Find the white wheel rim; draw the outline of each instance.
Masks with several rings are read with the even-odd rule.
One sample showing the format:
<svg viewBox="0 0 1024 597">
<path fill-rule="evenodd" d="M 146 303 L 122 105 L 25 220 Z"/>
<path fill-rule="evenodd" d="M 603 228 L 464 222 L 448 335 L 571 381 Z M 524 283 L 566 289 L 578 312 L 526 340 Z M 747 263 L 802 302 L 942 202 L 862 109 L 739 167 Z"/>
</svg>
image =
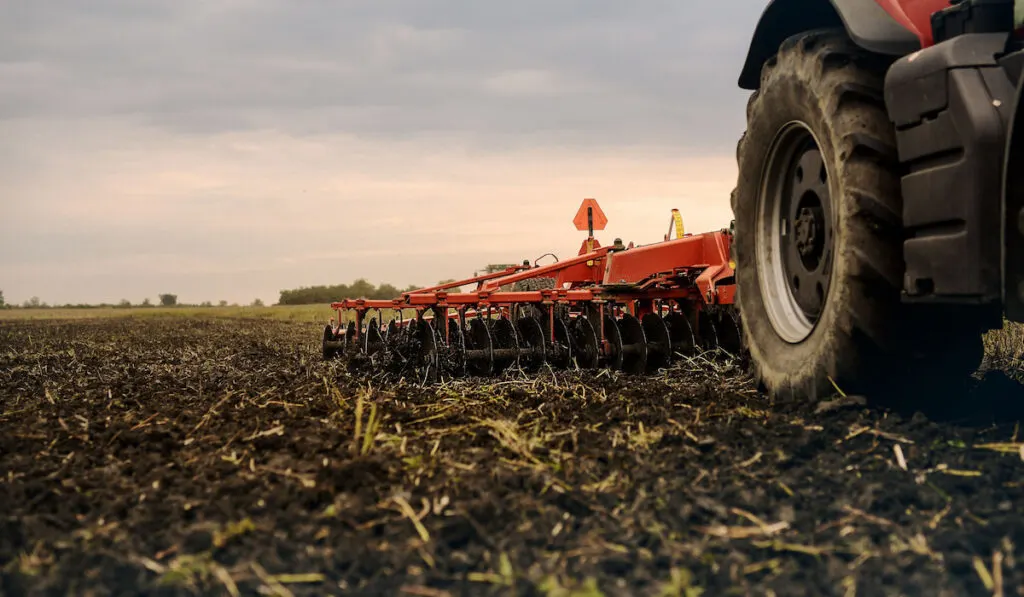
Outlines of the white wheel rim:
<svg viewBox="0 0 1024 597">
<path fill-rule="evenodd" d="M 756 261 L 761 291 L 761 298 L 770 321 L 777 334 L 788 343 L 800 343 L 812 333 L 820 316 L 811 319 L 800 305 L 794 295 L 784 263 L 783 254 L 783 238 L 787 225 L 783 223 L 782 215 L 783 203 L 791 200 L 784 198 L 789 165 L 804 142 L 813 141 L 816 148 L 820 148 L 817 138 L 807 125 L 798 121 L 793 121 L 784 126 L 774 138 L 762 174 L 757 204 L 755 238 Z"/>
</svg>

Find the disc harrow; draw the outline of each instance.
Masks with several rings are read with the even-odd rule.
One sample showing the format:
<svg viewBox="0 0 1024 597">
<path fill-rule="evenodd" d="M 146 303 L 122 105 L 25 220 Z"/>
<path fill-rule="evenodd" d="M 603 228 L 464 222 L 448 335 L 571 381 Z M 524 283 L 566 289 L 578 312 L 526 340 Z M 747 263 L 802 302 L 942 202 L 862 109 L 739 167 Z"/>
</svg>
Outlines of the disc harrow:
<svg viewBox="0 0 1024 597">
<path fill-rule="evenodd" d="M 603 248 L 594 236 L 595 214 L 601 227 L 606 221 L 595 201 L 586 199 L 576 219 L 578 229 L 585 221 L 588 236 L 576 257 L 541 266 L 525 263 L 499 271 L 407 292 L 391 300 L 346 299 L 331 304 L 337 315 L 323 330 L 323 355 L 326 359 L 358 353 L 378 366 L 397 368 L 427 382 L 453 377 L 495 375 L 513 368 L 532 373 L 547 368 L 610 369 L 633 375 L 649 374 L 670 366 L 674 360 L 708 350 L 736 355 L 742 351 L 741 324 L 734 306 L 734 266 L 730 258 L 732 235 L 729 229 L 700 234 L 685 234 L 676 211 L 670 232 L 662 241 L 644 246 L 624 245 L 620 239 Z"/>
</svg>

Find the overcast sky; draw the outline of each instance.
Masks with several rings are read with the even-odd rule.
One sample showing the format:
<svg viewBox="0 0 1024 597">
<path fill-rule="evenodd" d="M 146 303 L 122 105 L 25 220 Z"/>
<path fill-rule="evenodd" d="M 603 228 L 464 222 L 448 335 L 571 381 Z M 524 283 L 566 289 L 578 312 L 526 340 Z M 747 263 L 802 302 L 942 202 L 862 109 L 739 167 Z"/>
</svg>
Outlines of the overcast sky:
<svg viewBox="0 0 1024 597">
<path fill-rule="evenodd" d="M 689 232 L 718 229 L 730 222 L 729 193 L 735 181 L 735 144 L 742 131 L 746 95 L 736 84 L 752 31 L 766 0 L 731 0 L 728 4 L 674 0 L 302 0 L 6 0 L 0 7 L 0 287 L 9 303 L 37 296 L 48 303 L 140 301 L 166 291 L 183 301 L 276 302 L 280 289 L 351 281 L 359 277 L 406 286 L 466 275 L 490 262 L 514 262 L 550 251 L 572 256 L 583 239 L 570 222 L 583 197 L 597 197 L 611 221 L 599 238 L 647 243 L 662 238 L 673 206 L 681 210 Z"/>
</svg>

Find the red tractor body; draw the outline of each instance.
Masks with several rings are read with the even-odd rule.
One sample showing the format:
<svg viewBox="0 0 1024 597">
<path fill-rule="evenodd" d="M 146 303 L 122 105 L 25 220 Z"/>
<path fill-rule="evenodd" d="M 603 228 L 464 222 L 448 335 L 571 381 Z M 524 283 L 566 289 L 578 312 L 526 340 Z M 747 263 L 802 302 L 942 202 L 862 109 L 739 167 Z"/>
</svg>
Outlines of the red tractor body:
<svg viewBox="0 0 1024 597">
<path fill-rule="evenodd" d="M 932 15 L 950 6 L 949 0 L 877 0 L 878 4 L 898 23 L 912 33 L 919 39 L 921 47 L 927 47 L 933 45 L 932 22 Z"/>
</svg>

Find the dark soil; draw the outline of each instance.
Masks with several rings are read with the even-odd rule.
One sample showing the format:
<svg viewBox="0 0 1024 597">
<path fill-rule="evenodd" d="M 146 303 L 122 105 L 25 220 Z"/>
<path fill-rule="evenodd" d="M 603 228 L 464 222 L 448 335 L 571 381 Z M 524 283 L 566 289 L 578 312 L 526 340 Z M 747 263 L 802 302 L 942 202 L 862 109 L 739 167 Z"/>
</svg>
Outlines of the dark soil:
<svg viewBox="0 0 1024 597">
<path fill-rule="evenodd" d="M 722 361 L 694 359 L 653 380 L 573 372 L 457 382 L 425 390 L 403 381 L 381 387 L 338 362 L 319 361 L 319 327 L 270 322 L 111 319 L 92 321 L 0 324 L 0 594 L 136 594 L 567 595 L 976 595 L 1024 595 L 1024 464 L 1012 407 L 1024 401 L 1017 383 L 995 372 L 969 395 L 924 399 L 970 405 L 935 415 L 884 412 L 851 398 L 824 405 L 769 404 L 740 372 Z"/>
</svg>

